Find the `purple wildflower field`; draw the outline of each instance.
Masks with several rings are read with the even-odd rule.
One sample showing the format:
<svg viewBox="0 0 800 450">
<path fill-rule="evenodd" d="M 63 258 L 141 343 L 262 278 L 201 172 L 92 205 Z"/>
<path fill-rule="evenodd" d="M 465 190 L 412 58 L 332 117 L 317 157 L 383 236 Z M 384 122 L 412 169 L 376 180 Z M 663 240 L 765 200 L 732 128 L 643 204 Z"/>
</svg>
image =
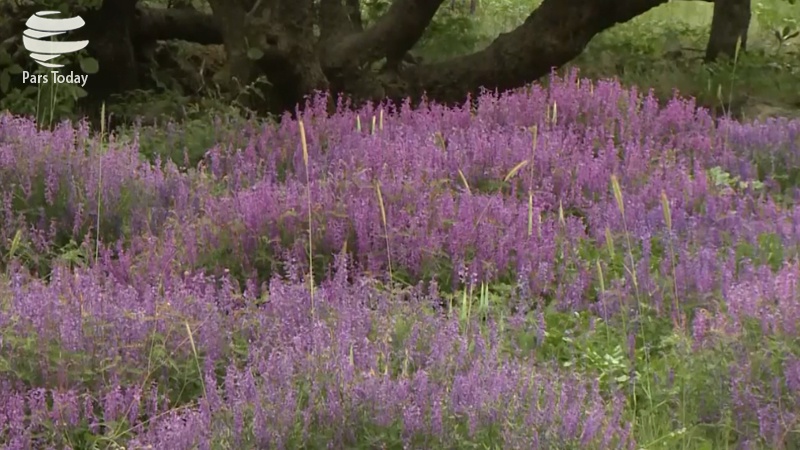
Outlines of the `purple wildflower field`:
<svg viewBox="0 0 800 450">
<path fill-rule="evenodd" d="M 139 155 L 140 134 L 103 136 L 84 124 L 65 123 L 47 132 L 25 117 L 0 116 L 0 439 L 3 449 L 290 449 L 294 448 L 433 449 L 800 449 L 800 258 L 800 207 L 795 206 L 800 162 L 800 121 L 778 120 L 746 124 L 715 118 L 680 96 L 661 106 L 652 95 L 623 88 L 615 81 L 590 82 L 573 75 L 502 96 L 486 94 L 461 109 L 380 105 L 328 115 L 324 96 L 311 102 L 298 120 L 248 125 L 235 131 L 237 146 L 221 140 L 194 169 L 170 160 L 151 162 Z"/>
</svg>

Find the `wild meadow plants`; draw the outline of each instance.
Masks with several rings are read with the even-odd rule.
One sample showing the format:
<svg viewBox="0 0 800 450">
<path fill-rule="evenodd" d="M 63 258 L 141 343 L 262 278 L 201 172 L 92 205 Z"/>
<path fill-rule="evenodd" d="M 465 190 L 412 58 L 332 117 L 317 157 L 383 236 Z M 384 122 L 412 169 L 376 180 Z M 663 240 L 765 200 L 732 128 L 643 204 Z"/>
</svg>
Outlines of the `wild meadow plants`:
<svg viewBox="0 0 800 450">
<path fill-rule="evenodd" d="M 328 114 L 325 96 L 311 100 L 297 120 L 247 125 L 230 141 L 219 140 L 195 166 L 140 156 L 140 135 L 103 137 L 82 124 L 66 123 L 44 132 L 26 118 L 0 117 L 0 251 L 4 281 L 0 289 L 0 439 L 3 448 L 154 448 L 161 449 L 292 448 L 791 449 L 800 447 L 800 292 L 800 210 L 795 205 L 800 122 L 779 119 L 747 124 L 715 119 L 686 98 L 660 103 L 654 95 L 623 88 L 614 81 L 589 82 L 573 75 L 502 96 L 486 93 L 460 109 L 386 104 Z"/>
</svg>

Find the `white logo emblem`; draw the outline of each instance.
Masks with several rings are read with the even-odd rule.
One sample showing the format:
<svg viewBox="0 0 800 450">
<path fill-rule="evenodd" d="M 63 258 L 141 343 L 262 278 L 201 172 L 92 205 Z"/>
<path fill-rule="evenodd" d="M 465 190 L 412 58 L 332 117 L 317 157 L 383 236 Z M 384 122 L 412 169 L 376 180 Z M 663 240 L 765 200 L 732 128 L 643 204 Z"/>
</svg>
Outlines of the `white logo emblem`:
<svg viewBox="0 0 800 450">
<path fill-rule="evenodd" d="M 71 53 L 84 49 L 88 44 L 89 40 L 77 41 L 53 41 L 44 39 L 78 29 L 85 25 L 84 20 L 79 16 L 64 19 L 50 18 L 44 17 L 61 13 L 58 11 L 40 11 L 31 16 L 26 23 L 27 28 L 23 34 L 23 45 L 30 52 L 30 56 L 40 65 L 51 68 L 63 67 L 63 64 L 52 63 L 46 62 L 64 54 Z"/>
</svg>

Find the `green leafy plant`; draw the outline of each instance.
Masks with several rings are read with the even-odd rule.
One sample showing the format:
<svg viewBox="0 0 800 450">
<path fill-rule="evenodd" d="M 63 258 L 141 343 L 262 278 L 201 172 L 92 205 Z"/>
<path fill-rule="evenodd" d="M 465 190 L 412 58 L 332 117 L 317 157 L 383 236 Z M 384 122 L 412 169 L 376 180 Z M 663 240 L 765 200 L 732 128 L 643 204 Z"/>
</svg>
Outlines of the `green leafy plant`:
<svg viewBox="0 0 800 450">
<path fill-rule="evenodd" d="M 744 189 L 751 188 L 755 190 L 760 190 L 764 188 L 764 183 L 757 180 L 743 181 L 737 176 L 734 177 L 719 166 L 715 166 L 707 171 L 708 175 L 716 187 L 729 187 L 735 189 Z"/>
</svg>

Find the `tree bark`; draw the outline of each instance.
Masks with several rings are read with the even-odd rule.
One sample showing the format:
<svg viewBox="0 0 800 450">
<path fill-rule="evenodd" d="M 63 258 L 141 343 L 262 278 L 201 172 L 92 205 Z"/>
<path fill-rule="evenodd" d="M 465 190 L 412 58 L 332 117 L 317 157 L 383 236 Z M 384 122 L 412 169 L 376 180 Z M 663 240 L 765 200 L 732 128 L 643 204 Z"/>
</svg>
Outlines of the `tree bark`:
<svg viewBox="0 0 800 450">
<path fill-rule="evenodd" d="M 134 18 L 136 13 L 137 0 L 104 0 L 101 7 L 96 10 L 86 12 L 86 31 L 91 44 L 91 53 L 99 62 L 99 72 L 90 77 L 91 94 L 98 99 L 106 99 L 109 95 L 134 90 L 140 88 L 138 67 L 135 49 L 133 42 Z"/>
<path fill-rule="evenodd" d="M 751 0 L 715 0 L 713 16 L 710 35 L 706 50 L 705 61 L 710 62 L 715 60 L 721 54 L 732 58 L 736 57 L 737 43 L 741 39 L 741 51 L 746 50 L 747 38 L 751 16 Z"/>
<path fill-rule="evenodd" d="M 345 0 L 348 14 L 348 18 L 353 25 L 356 31 L 363 31 L 363 23 L 360 0 Z"/>
<path fill-rule="evenodd" d="M 293 110 L 302 97 L 317 90 L 326 91 L 330 87 L 320 64 L 313 27 L 315 23 L 313 0 L 284 0 L 250 1 L 210 0 L 213 13 L 219 23 L 228 59 L 229 75 L 235 82 L 234 88 L 239 90 L 241 101 L 257 111 L 270 112 Z M 253 84 L 263 74 L 270 86 L 263 89 L 253 89 Z"/>
<path fill-rule="evenodd" d="M 325 63 L 326 67 L 357 67 L 385 58 L 391 63 L 399 62 L 406 53 L 416 44 L 430 24 L 435 14 L 444 0 L 396 0 L 391 5 L 386 13 L 371 27 L 361 33 L 350 36 L 342 42 L 327 46 Z"/>
<path fill-rule="evenodd" d="M 508 33 L 502 34 L 484 50 L 478 52 L 439 63 L 413 67 L 403 74 L 400 90 L 406 92 L 394 92 L 390 95 L 396 98 L 410 95 L 415 98 L 424 95 L 429 99 L 448 103 L 463 102 L 467 93 L 477 93 L 481 88 L 503 91 L 519 87 L 548 74 L 554 68 L 560 67 L 579 55 L 595 35 L 620 23 L 628 21 L 669 0 L 544 0 L 520 27 Z"/>
<path fill-rule="evenodd" d="M 162 40 L 183 40 L 205 45 L 222 43 L 222 38 L 219 27 L 213 16 L 199 12 L 193 9 L 171 9 L 138 7 L 136 13 L 134 31 L 136 40 L 144 42 Z"/>
<path fill-rule="evenodd" d="M 320 31 L 319 42 L 332 42 L 348 35 L 359 31 L 354 23 L 352 23 L 346 6 L 342 2 L 342 0 L 320 0 L 318 20 Z"/>
</svg>

